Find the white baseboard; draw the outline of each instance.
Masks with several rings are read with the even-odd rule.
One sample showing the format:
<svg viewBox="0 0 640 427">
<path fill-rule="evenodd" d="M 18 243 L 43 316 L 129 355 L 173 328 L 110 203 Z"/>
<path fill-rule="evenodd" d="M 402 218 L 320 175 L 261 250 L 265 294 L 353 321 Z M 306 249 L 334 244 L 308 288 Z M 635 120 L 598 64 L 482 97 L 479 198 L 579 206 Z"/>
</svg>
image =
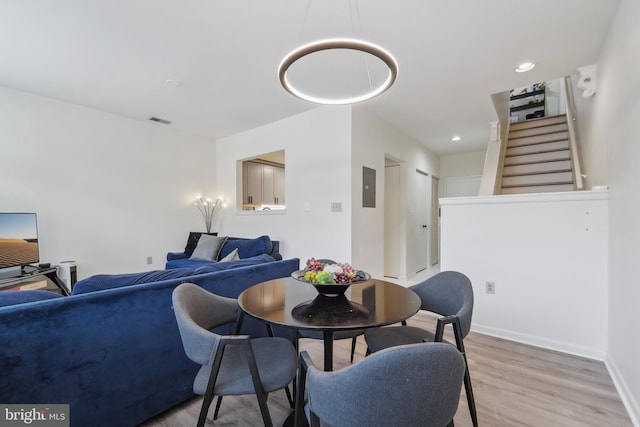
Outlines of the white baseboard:
<svg viewBox="0 0 640 427">
<path fill-rule="evenodd" d="M 640 427 L 640 406 L 628 387 L 624 379 L 613 360 L 609 356 L 605 360 L 605 364 L 624 405 L 634 426 L 635 427 Z"/>
<path fill-rule="evenodd" d="M 593 347 L 588 347 L 570 343 L 551 340 L 543 337 L 526 334 L 514 331 L 480 325 L 474 323 L 472 329 L 475 332 L 506 339 L 522 343 L 570 354 L 597 360 L 604 361 L 606 354 L 606 350 Z"/>
</svg>

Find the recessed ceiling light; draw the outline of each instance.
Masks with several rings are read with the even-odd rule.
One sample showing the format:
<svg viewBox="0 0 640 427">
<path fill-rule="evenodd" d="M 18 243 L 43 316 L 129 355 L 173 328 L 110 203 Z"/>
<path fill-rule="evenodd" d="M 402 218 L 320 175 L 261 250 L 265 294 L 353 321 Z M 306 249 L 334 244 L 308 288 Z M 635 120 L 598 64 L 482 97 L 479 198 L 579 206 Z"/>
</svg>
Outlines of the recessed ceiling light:
<svg viewBox="0 0 640 427">
<path fill-rule="evenodd" d="M 457 142 L 461 140 L 462 138 L 459 136 L 453 136 L 451 139 L 452 142 Z"/>
<path fill-rule="evenodd" d="M 525 62 L 521 64 L 515 69 L 515 71 L 520 73 L 525 72 L 532 70 L 535 66 L 535 64 L 531 62 Z"/>
<path fill-rule="evenodd" d="M 168 86 L 178 87 L 182 85 L 182 82 L 179 80 L 172 79 L 168 79 L 167 78 L 166 83 Z"/>
</svg>

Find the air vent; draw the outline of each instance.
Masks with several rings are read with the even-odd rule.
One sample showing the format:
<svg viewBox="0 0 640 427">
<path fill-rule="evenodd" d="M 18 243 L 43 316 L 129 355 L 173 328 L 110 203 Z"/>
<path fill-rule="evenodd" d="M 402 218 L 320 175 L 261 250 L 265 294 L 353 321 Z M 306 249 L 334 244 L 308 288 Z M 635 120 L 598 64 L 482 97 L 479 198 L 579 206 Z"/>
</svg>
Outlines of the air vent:
<svg viewBox="0 0 640 427">
<path fill-rule="evenodd" d="M 150 117 L 149 120 L 152 121 L 164 124 L 171 124 L 171 122 L 167 120 L 156 117 Z"/>
</svg>

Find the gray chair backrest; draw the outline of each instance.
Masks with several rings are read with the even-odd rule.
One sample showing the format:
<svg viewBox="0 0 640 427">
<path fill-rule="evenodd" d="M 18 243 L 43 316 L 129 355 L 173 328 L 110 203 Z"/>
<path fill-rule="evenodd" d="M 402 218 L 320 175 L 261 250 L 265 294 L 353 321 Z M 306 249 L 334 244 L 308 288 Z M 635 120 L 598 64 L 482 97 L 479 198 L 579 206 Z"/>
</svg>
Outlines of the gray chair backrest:
<svg viewBox="0 0 640 427">
<path fill-rule="evenodd" d="M 176 287 L 172 294 L 173 307 L 185 352 L 190 359 L 202 365 L 209 364 L 221 337 L 209 330 L 213 328 L 236 320 L 239 308 L 237 300 L 213 294 L 192 283 L 183 283 Z"/>
<path fill-rule="evenodd" d="M 459 272 L 453 271 L 443 271 L 410 288 L 419 295 L 422 302 L 421 309 L 437 313 L 443 316 L 457 315 L 460 321 L 463 338 L 470 332 L 474 300 L 472 284 L 469 278 L 465 275 Z"/>
<path fill-rule="evenodd" d="M 388 348 L 375 353 L 355 364 L 336 372 L 326 372 L 313 368 L 308 371 L 307 385 L 309 408 L 323 421 L 333 427 L 407 426 L 438 427 L 446 426 L 452 419 L 457 409 L 465 368 L 464 356 L 453 346 L 442 343 L 421 343 Z"/>
</svg>

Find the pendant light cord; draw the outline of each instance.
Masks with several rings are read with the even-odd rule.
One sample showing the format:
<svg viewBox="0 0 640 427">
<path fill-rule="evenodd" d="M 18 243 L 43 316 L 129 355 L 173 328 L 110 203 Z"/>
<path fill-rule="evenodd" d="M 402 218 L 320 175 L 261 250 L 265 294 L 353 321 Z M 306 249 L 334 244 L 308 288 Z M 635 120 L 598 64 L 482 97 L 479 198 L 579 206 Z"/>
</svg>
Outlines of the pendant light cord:
<svg viewBox="0 0 640 427">
<path fill-rule="evenodd" d="M 350 0 L 349 3 L 350 17 L 351 21 L 352 33 L 355 37 L 353 14 L 353 9 L 355 5 L 356 16 L 358 25 L 358 31 L 362 34 L 362 29 L 359 8 L 358 4 L 358 0 L 353 0 L 353 4 Z M 365 67 L 369 84 L 369 90 L 372 90 L 373 86 L 372 81 L 370 69 L 368 55 L 364 55 Z"/>
<path fill-rule="evenodd" d="M 301 36 L 302 40 L 304 36 L 304 30 L 306 26 L 306 23 L 309 15 L 311 0 L 308 0 L 305 14 L 301 30 Z"/>
</svg>

